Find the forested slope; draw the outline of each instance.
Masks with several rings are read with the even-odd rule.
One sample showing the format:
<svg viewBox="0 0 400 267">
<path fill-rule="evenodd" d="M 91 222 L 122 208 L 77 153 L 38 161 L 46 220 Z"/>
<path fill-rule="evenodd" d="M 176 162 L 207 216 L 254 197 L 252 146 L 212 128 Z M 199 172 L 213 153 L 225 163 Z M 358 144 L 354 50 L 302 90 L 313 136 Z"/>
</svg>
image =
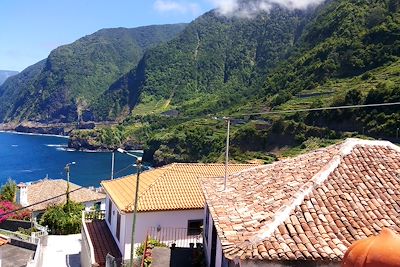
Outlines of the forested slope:
<svg viewBox="0 0 400 267">
<path fill-rule="evenodd" d="M 237 119 L 233 126 L 231 151 L 234 159 L 241 161 L 253 158 L 259 158 L 267 161 L 274 157 L 270 152 L 282 155 L 335 142 L 339 139 L 360 134 L 389 139 L 395 138 L 399 119 L 397 108 L 384 108 L 290 114 L 286 115 L 263 115 L 245 116 L 240 114 L 274 110 L 396 101 L 400 90 L 398 85 L 400 46 L 399 2 L 394 0 L 334 0 L 307 12 L 293 11 L 277 8 L 268 13 L 261 13 L 251 19 L 225 18 L 210 12 L 191 23 L 178 38 L 146 53 L 136 69 L 132 70 L 120 83 L 114 84 L 113 93 L 129 96 L 125 102 L 135 106 L 131 114 L 121 126 L 77 133 L 73 136 L 72 143 L 79 147 L 79 137 L 109 147 L 123 146 L 127 142 L 145 144 L 147 159 L 163 164 L 175 161 L 213 161 L 222 159 L 226 126 L 225 121 L 212 119 L 228 115 Z"/>
<path fill-rule="evenodd" d="M 92 115 L 89 108 L 115 80 L 136 66 L 146 50 L 158 44 L 171 39 L 184 29 L 184 24 L 171 25 L 149 26 L 130 29 L 123 28 L 111 29 L 104 29 L 82 38 L 71 44 L 62 46 L 52 51 L 46 60 L 30 68 L 0 87 L 0 106 L 9 105 L 6 111 L 1 113 L 0 121 L 18 121 L 27 120 L 45 122 L 59 121 L 64 122 L 78 121 L 78 116 L 82 115 L 91 119 Z M 32 69 L 38 70 L 37 65 L 41 66 L 40 74 L 30 75 Z"/>
</svg>

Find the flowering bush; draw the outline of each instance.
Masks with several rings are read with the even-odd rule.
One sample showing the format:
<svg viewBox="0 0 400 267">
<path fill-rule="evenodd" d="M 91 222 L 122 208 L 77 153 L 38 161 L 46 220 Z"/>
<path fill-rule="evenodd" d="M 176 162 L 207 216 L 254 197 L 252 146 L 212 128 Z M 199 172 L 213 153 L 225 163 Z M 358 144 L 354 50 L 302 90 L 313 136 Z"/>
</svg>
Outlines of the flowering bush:
<svg viewBox="0 0 400 267">
<path fill-rule="evenodd" d="M 26 209 L 19 211 L 11 213 L 8 213 L 8 212 L 16 210 L 20 208 L 21 208 L 21 206 L 7 200 L 1 200 L 0 203 L 0 223 L 3 222 L 8 219 L 25 220 L 29 220 L 31 216 L 31 212 Z"/>
</svg>

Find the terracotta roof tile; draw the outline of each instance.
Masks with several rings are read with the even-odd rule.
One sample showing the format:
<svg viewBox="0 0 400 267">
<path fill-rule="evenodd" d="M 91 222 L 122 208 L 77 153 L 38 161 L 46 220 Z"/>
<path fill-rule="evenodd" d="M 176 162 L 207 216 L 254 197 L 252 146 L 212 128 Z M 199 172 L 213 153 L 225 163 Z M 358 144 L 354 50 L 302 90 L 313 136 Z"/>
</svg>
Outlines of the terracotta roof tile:
<svg viewBox="0 0 400 267">
<path fill-rule="evenodd" d="M 27 196 L 29 205 L 43 201 L 47 199 L 61 195 L 66 193 L 67 185 L 67 181 L 60 179 L 44 179 L 33 183 L 26 186 L 27 188 Z M 81 203 L 85 202 L 94 201 L 100 200 L 105 198 L 105 194 L 93 191 L 87 188 L 83 188 L 75 184 L 70 183 L 70 200 Z M 34 211 L 44 210 L 50 205 L 65 203 L 66 199 L 65 195 L 53 199 L 52 200 L 35 205 L 30 208 Z M 72 192 L 73 191 L 80 188 L 82 189 Z"/>
<path fill-rule="evenodd" d="M 378 234 L 383 227 L 388 227 L 400 233 L 399 201 L 400 197 L 400 148 L 388 142 L 382 141 L 365 141 L 357 139 L 350 139 L 344 143 L 328 147 L 294 158 L 240 172 L 229 177 L 227 191 L 222 191 L 223 179 L 203 179 L 203 190 L 220 239 L 222 243 L 225 256 L 230 259 L 235 258 L 257 260 L 311 260 L 340 261 L 348 247 L 354 241 Z"/>
<path fill-rule="evenodd" d="M 210 164 L 190 163 L 180 164 L 176 163 L 159 168 L 146 171 L 140 174 L 139 193 L 139 200 L 138 211 L 182 210 L 187 209 L 200 209 L 204 208 L 204 197 L 199 182 L 199 178 L 213 178 L 217 179 L 224 176 L 225 166 L 222 164 Z M 132 212 L 134 208 L 134 199 L 136 184 L 136 174 L 121 178 L 108 181 L 103 181 L 101 184 L 105 190 L 113 200 L 120 211 L 127 212 Z M 230 164 L 228 168 L 228 175 L 256 166 L 248 164 Z"/>
</svg>

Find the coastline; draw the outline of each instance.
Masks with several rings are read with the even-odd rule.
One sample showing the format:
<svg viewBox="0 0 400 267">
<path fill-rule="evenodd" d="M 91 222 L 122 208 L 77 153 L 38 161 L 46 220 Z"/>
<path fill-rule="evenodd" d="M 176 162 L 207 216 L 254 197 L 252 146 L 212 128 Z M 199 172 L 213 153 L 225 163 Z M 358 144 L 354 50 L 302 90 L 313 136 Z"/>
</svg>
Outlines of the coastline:
<svg viewBox="0 0 400 267">
<path fill-rule="evenodd" d="M 47 134 L 37 133 L 21 132 L 13 130 L 0 130 L 0 133 L 7 133 L 14 134 L 25 135 L 42 136 L 57 137 L 62 138 L 69 139 L 69 136 L 65 135 Z"/>
</svg>

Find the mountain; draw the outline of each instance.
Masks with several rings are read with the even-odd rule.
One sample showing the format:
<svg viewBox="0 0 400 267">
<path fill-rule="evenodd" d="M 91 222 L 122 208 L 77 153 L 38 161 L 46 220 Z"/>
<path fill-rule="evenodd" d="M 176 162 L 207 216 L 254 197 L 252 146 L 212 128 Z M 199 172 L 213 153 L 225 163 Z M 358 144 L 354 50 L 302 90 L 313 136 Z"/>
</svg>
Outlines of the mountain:
<svg viewBox="0 0 400 267">
<path fill-rule="evenodd" d="M 278 151 L 278 156 L 326 145 L 348 136 L 365 135 L 376 138 L 395 139 L 400 119 L 399 111 L 395 107 L 294 113 L 270 115 L 255 114 L 271 110 L 288 110 L 329 106 L 378 103 L 400 100 L 399 74 L 400 68 L 400 6 L 397 0 L 331 0 L 314 9 L 303 11 L 292 11 L 276 6 L 269 13 L 260 13 L 252 18 L 228 18 L 220 16 L 215 12 L 209 12 L 191 23 L 177 38 L 147 51 L 137 66 L 114 83 L 104 94 L 103 116 L 107 116 L 115 111 L 131 108 L 132 112 L 120 126 L 92 131 L 75 132 L 71 139 L 71 146 L 78 147 L 83 139 L 96 146 L 110 147 L 129 146 L 133 143 L 142 143 L 146 149 L 145 158 L 158 165 L 176 161 L 215 161 L 223 158 L 226 123 L 213 117 L 234 116 L 231 137 L 231 158 L 240 161 L 255 158 L 265 161 L 273 160 L 276 156 L 270 151 Z M 283 153 L 285 147 L 293 148 Z"/>
<path fill-rule="evenodd" d="M 0 70 L 0 85 L 2 85 L 7 79 L 8 78 L 17 74 L 19 73 L 16 71 Z"/>
<path fill-rule="evenodd" d="M 163 101 L 187 114 L 197 115 L 226 108 L 242 98 L 242 95 L 250 95 L 253 91 L 248 89 L 262 85 L 261 77 L 283 60 L 294 45 L 302 28 L 311 12 L 291 11 L 275 6 L 272 12 L 263 12 L 253 18 L 246 19 L 236 18 L 226 18 L 213 11 L 206 13 L 194 21 L 175 39 L 149 50 L 144 56 L 137 67 L 117 81 L 104 93 L 105 97 L 103 102 L 99 102 L 96 109 L 103 112 L 99 117 L 103 120 L 113 114 L 117 114 L 120 110 L 135 107 L 138 103 Z"/>
<path fill-rule="evenodd" d="M 77 117 L 85 114 L 85 110 L 116 80 L 131 69 L 135 67 L 147 49 L 173 38 L 185 28 L 185 24 L 149 26 L 130 29 L 122 28 L 101 30 L 91 35 L 86 36 L 69 45 L 62 46 L 52 51 L 47 59 L 24 71 L 0 87 L 0 106 L 7 105 L 11 107 L 0 113 L 0 121 L 16 121 L 27 120 L 45 122 L 50 122 L 54 121 L 67 122 L 77 121 Z M 36 72 L 40 67 L 40 73 Z"/>
</svg>

